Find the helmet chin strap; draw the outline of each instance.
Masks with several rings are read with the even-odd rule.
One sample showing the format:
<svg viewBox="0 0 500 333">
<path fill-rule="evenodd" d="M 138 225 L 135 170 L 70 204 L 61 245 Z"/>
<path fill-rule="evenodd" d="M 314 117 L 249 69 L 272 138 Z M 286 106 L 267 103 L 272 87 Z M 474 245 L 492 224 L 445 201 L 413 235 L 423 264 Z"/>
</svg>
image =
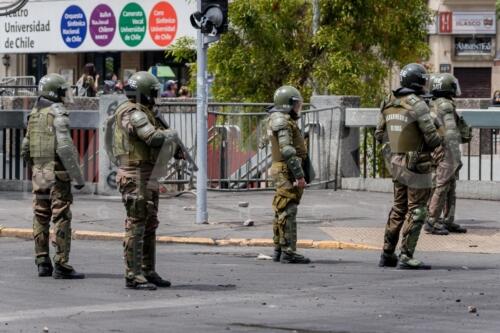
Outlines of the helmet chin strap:
<svg viewBox="0 0 500 333">
<path fill-rule="evenodd" d="M 289 113 L 290 117 L 294 120 L 296 120 L 300 119 L 300 115 L 296 113 L 294 109 L 292 109 Z"/>
</svg>

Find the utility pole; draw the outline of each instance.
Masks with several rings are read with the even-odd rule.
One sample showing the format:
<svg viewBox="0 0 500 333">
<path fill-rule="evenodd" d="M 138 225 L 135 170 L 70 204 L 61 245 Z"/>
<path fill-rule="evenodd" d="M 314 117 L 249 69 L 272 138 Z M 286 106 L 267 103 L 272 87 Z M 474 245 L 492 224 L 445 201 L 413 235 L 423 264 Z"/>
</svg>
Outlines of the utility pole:
<svg viewBox="0 0 500 333">
<path fill-rule="evenodd" d="M 190 16 L 190 20 L 193 27 L 198 30 L 197 37 L 197 140 L 197 164 L 199 169 L 197 173 L 196 189 L 197 193 L 197 201 L 196 224 L 204 224 L 208 223 L 207 197 L 207 189 L 208 181 L 207 177 L 208 167 L 207 151 L 208 139 L 208 128 L 207 124 L 208 110 L 208 87 L 207 56 L 209 44 L 220 40 L 220 34 L 227 31 L 228 21 L 228 0 L 198 0 L 197 5 L 197 11 Z"/>
<path fill-rule="evenodd" d="M 207 55 L 208 45 L 204 40 L 204 35 L 199 29 L 197 43 L 197 164 L 199 168 L 197 175 L 196 189 L 197 193 L 197 205 L 196 224 L 204 224 L 208 223 L 207 199 L 207 173 L 208 169 L 207 152 L 208 137 L 207 114 L 207 109 L 208 99 L 206 85 L 207 87 Z M 201 11 L 201 0 L 198 0 L 198 10 Z"/>
</svg>

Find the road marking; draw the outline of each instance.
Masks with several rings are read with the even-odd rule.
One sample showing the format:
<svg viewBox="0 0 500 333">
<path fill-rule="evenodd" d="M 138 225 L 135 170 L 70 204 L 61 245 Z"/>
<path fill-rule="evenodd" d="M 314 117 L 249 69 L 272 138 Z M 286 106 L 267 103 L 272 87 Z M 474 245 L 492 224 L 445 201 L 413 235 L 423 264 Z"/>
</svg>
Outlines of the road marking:
<svg viewBox="0 0 500 333">
<path fill-rule="evenodd" d="M 163 309 L 207 305 L 214 305 L 214 298 L 202 300 L 189 297 L 182 298 L 128 302 L 111 303 L 94 305 L 89 305 L 58 307 L 42 309 L 30 309 L 4 313 L 0 315 L 0 322 L 9 322 L 38 319 L 57 318 L 72 316 L 76 316 L 110 312 L 119 312 L 141 310 Z M 247 298 L 256 299 L 260 296 L 268 298 L 268 294 L 260 294 L 239 294 L 232 296 L 218 297 L 217 302 L 226 304 L 242 302 Z"/>
</svg>

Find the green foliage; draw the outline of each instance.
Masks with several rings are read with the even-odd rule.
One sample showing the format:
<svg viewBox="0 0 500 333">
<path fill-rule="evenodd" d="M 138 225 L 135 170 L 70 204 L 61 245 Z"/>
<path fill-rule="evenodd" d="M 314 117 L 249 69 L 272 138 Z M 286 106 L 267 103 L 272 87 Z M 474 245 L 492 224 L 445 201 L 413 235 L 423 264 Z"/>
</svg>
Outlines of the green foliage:
<svg viewBox="0 0 500 333">
<path fill-rule="evenodd" d="M 361 96 L 363 104 L 376 104 L 384 93 L 383 88 L 391 66 L 425 59 L 430 52 L 426 42 L 426 26 L 430 21 L 430 12 L 427 7 L 427 1 L 389 0 L 320 0 L 321 18 L 319 32 L 314 36 L 312 32 L 312 4 L 310 0 L 234 0 L 230 5 L 230 31 L 222 36 L 221 40 L 209 49 L 209 70 L 217 76 L 212 91 L 217 100 L 258 102 L 271 101 L 274 90 L 285 83 L 298 87 L 305 97 L 310 96 L 314 85 L 319 93 Z"/>
<path fill-rule="evenodd" d="M 178 39 L 177 38 L 176 42 L 168 47 L 165 52 L 166 57 L 171 57 L 177 62 L 183 62 L 192 63 L 196 61 L 196 54 L 195 39 L 190 37 L 182 37 Z"/>
</svg>

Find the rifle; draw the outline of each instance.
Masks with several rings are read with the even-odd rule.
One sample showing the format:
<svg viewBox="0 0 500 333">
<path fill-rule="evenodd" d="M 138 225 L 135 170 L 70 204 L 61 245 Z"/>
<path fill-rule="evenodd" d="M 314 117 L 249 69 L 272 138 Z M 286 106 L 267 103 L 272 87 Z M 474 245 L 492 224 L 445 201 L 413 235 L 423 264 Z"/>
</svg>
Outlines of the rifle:
<svg viewBox="0 0 500 333">
<path fill-rule="evenodd" d="M 198 167 L 196 163 L 190 154 L 188 150 L 180 138 L 177 137 L 176 141 L 175 142 L 180 150 L 182 151 L 183 157 L 191 166 L 191 170 L 195 171 L 196 172 L 198 171 Z M 161 114 L 158 108 L 155 113 L 155 117 L 165 129 L 169 129 L 170 127 Z"/>
</svg>

